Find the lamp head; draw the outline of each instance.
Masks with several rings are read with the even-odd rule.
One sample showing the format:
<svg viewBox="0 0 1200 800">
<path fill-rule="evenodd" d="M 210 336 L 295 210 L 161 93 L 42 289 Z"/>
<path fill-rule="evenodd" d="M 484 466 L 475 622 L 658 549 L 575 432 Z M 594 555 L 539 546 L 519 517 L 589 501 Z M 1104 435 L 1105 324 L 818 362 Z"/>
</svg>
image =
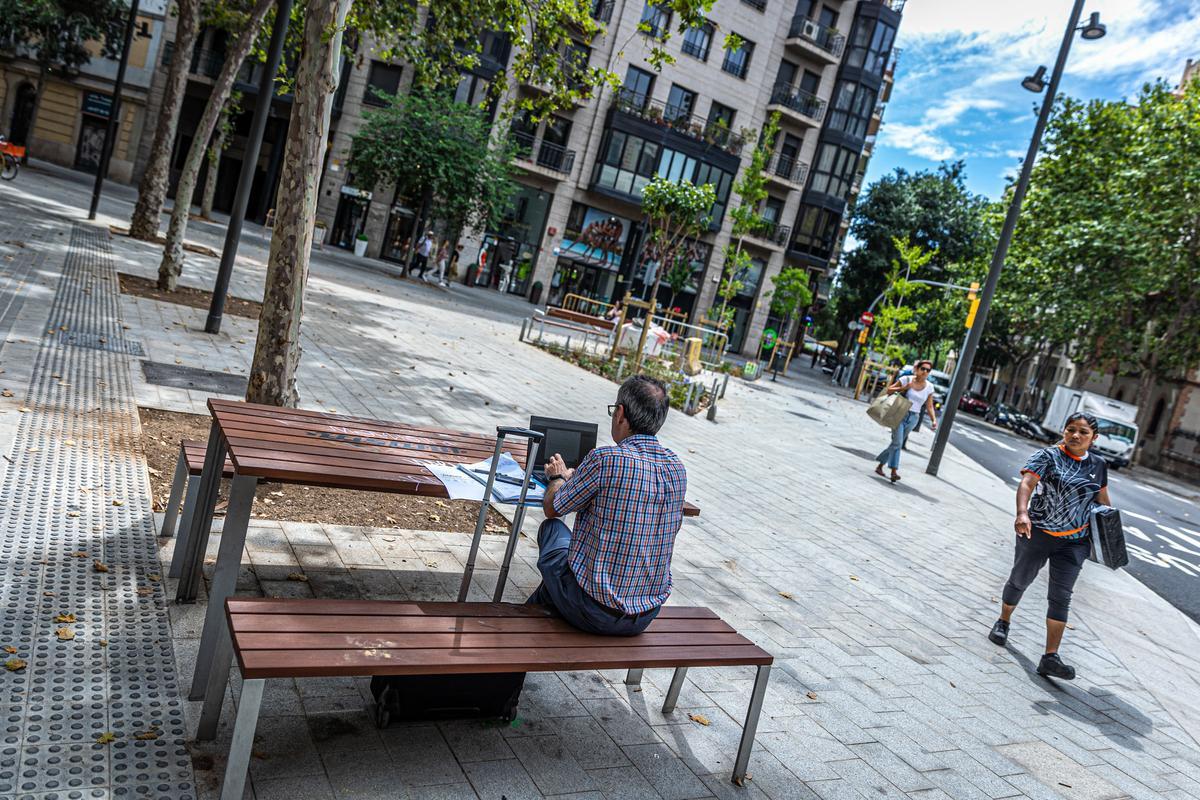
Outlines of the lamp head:
<svg viewBox="0 0 1200 800">
<path fill-rule="evenodd" d="M 1091 13 L 1088 21 L 1081 29 L 1082 38 L 1086 40 L 1096 40 L 1102 38 L 1106 35 L 1106 26 L 1100 22 L 1100 16 L 1098 11 Z"/>
<path fill-rule="evenodd" d="M 1039 66 L 1033 75 L 1028 76 L 1022 80 L 1021 84 L 1023 88 L 1034 93 L 1041 93 L 1045 88 L 1045 80 L 1046 66 Z"/>
</svg>

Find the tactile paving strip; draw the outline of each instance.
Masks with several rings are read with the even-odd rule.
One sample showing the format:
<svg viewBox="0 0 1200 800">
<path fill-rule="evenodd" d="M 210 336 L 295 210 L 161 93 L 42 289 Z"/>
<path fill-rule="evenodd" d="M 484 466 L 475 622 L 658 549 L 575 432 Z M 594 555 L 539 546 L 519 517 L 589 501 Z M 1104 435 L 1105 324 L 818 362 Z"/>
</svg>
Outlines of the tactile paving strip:
<svg viewBox="0 0 1200 800">
<path fill-rule="evenodd" d="M 83 225 L 74 226 L 46 332 L 40 346 L 11 455 L 0 490 L 0 645 L 16 649 L 2 657 L 26 660 L 23 671 L 0 670 L 0 798 L 81 798 L 137 797 L 149 800 L 196 800 L 191 765 L 186 748 L 183 704 L 172 652 L 166 601 L 157 559 L 148 482 L 139 447 L 128 359 L 134 348 L 123 338 L 118 313 L 118 286 L 105 233 Z M 87 345 L 62 335 L 68 331 L 86 332 Z"/>
</svg>

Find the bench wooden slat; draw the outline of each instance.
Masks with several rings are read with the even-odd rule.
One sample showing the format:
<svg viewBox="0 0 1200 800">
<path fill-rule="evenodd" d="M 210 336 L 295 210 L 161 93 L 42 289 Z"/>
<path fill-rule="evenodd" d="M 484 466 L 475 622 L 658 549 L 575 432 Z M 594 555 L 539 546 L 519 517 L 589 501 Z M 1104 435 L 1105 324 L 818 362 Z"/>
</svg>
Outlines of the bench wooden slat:
<svg viewBox="0 0 1200 800">
<path fill-rule="evenodd" d="M 310 599 L 229 597 L 225 603 L 231 614 L 277 614 L 282 612 L 299 615 L 324 615 L 331 614 L 436 617 L 497 617 L 502 618 L 527 617 L 560 620 L 554 612 L 542 606 L 506 603 L 417 601 L 403 601 L 340 599 Z M 708 608 L 700 607 L 665 605 L 656 619 L 721 619 Z"/>
<path fill-rule="evenodd" d="M 489 458 L 494 454 L 494 448 L 486 453 L 456 448 L 451 452 L 436 450 L 420 450 L 410 447 L 389 447 L 348 445 L 333 445 L 299 437 L 270 433 L 248 432 L 235 429 L 225 431 L 231 449 L 236 456 L 242 456 L 251 449 L 285 460 L 293 460 L 299 463 L 320 462 L 326 459 L 339 459 L 347 461 L 352 465 L 370 468 L 409 468 L 425 472 L 424 462 L 434 461 L 469 464 Z M 517 460 L 519 464 L 524 461 L 523 457 Z"/>
<path fill-rule="evenodd" d="M 202 473 L 204 461 L 206 456 L 206 443 L 194 440 L 180 440 L 189 476 L 194 476 Z M 231 477 L 234 472 L 234 465 L 227 455 L 223 470 L 223 477 Z"/>
<path fill-rule="evenodd" d="M 604 641 L 588 647 L 560 648 L 514 648 L 463 650 L 443 649 L 407 649 L 238 651 L 238 659 L 243 679 L 282 677 L 346 677 L 371 675 L 470 674 L 507 671 L 540 672 L 610 669 L 752 665 L 769 665 L 774 658 L 754 644 L 702 647 L 684 646 L 608 647 L 610 637 L 595 637 Z"/>
<path fill-rule="evenodd" d="M 596 646 L 594 635 L 581 631 L 514 632 L 510 631 L 429 633 L 402 633 L 395 635 L 379 632 L 348 633 L 336 632 L 309 633 L 287 632 L 247 632 L 239 629 L 236 636 L 237 646 L 243 651 L 282 651 L 386 649 L 390 650 L 439 649 L 449 651 L 471 650 L 536 649 L 558 649 Z M 606 649 L 639 648 L 659 646 L 680 646 L 697 647 L 738 646 L 746 644 L 746 639 L 734 631 L 710 633 L 690 631 L 669 633 L 648 631 L 636 637 L 610 637 L 604 644 Z"/>
<path fill-rule="evenodd" d="M 276 613 L 272 614 L 231 614 L 234 628 L 245 633 L 366 633 L 387 634 L 410 633 L 490 633 L 500 631 L 507 633 L 536 633 L 560 631 L 569 624 L 559 618 L 512 617 L 392 616 L 372 615 L 311 615 Z M 688 618 L 665 618 L 658 616 L 647 628 L 647 633 L 679 633 L 683 632 L 714 633 L 732 632 L 733 628 L 720 619 Z"/>
</svg>

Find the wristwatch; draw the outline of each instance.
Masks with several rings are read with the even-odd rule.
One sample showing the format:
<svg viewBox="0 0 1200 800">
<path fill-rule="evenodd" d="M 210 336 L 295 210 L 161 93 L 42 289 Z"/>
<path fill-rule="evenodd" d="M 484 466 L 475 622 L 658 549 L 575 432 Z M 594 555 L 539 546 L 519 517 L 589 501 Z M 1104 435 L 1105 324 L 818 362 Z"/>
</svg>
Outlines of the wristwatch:
<svg viewBox="0 0 1200 800">
<path fill-rule="evenodd" d="M 563 476 L 559 475 L 555 475 L 553 476 L 548 476 L 547 481 L 548 483 L 557 480 L 563 481 L 567 480 Z"/>
</svg>

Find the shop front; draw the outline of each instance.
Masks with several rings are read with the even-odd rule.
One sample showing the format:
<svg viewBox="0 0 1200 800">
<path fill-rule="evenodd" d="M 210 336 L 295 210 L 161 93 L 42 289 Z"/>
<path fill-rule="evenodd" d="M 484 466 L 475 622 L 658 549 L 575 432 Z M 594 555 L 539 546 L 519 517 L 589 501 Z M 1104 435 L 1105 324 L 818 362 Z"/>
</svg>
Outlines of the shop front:
<svg viewBox="0 0 1200 800">
<path fill-rule="evenodd" d="M 634 221 L 575 201 L 571 208 L 563 236 L 555 252 L 557 259 L 548 298 L 549 305 L 561 305 L 567 294 L 576 294 L 607 303 L 623 295 L 628 282 L 626 275 L 631 270 L 622 266 L 629 264 L 628 252 L 635 245 L 638 238 Z"/>
<path fill-rule="evenodd" d="M 340 248 L 353 250 L 358 235 L 362 233 L 366 224 L 367 212 L 373 195 L 370 191 L 347 185 L 341 187 L 338 206 L 330 236 L 329 243 Z"/>
<path fill-rule="evenodd" d="M 99 168 L 108 121 L 112 110 L 112 95 L 89 91 L 84 91 L 81 109 L 80 124 L 75 161 L 75 168 L 82 171 L 93 173 Z"/>
<path fill-rule="evenodd" d="M 410 252 L 417 214 L 415 204 L 397 191 L 394 196 L 389 211 L 384 240 L 380 253 L 382 259 L 402 264 L 407 262 Z"/>
</svg>

